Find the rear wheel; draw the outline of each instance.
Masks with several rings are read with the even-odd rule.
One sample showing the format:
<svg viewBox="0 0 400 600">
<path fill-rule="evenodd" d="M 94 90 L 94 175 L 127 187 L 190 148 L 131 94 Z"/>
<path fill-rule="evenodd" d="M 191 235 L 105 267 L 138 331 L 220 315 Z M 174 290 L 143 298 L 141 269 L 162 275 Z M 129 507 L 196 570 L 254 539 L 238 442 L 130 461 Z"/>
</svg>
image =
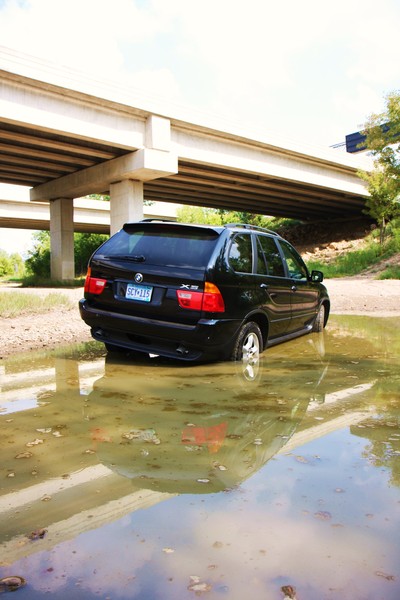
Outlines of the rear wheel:
<svg viewBox="0 0 400 600">
<path fill-rule="evenodd" d="M 324 328 L 325 324 L 325 305 L 321 304 L 314 322 L 312 330 L 314 332 L 322 332 Z"/>
<path fill-rule="evenodd" d="M 243 325 L 240 330 L 238 335 L 230 358 L 235 361 L 241 361 L 250 366 L 258 363 L 260 354 L 263 348 L 263 343 L 262 336 L 259 326 L 254 322 L 248 322 Z"/>
</svg>

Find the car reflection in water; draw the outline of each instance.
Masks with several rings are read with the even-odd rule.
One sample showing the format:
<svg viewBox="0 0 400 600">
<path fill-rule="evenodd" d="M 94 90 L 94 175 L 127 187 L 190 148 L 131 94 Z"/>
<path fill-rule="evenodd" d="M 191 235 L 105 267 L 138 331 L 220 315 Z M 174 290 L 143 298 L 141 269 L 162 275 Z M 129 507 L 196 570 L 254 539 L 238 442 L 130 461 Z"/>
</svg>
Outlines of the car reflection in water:
<svg viewBox="0 0 400 600">
<path fill-rule="evenodd" d="M 32 355 L 24 359 L 5 361 L 1 380 L 2 390 L 0 424 L 2 430 L 1 445 L 3 477 L 0 486 L 0 544 L 3 555 L 9 556 L 11 562 L 35 552 L 38 546 L 26 544 L 25 532 L 30 531 L 38 524 L 48 532 L 40 547 L 49 549 L 59 542 L 141 508 L 146 508 L 180 493 L 208 494 L 234 488 L 258 470 L 287 444 L 300 424 L 310 402 L 321 387 L 321 375 L 327 367 L 315 350 L 315 334 L 309 339 L 302 359 L 282 356 L 278 350 L 269 352 L 268 359 L 254 364 L 227 363 L 193 366 L 161 359 L 133 362 L 131 358 L 111 360 L 95 342 L 69 352 Z M 293 378 L 294 359 L 299 369 Z"/>
<path fill-rule="evenodd" d="M 374 346 L 369 347 L 364 337 L 346 336 L 341 329 L 340 338 L 325 331 L 293 342 L 283 347 L 272 348 L 255 364 L 219 363 L 194 366 L 158 358 L 134 362 L 130 357 L 112 360 L 95 341 L 72 354 L 49 354 L 44 357 L 5 362 L 2 382 L 1 447 L 4 476 L 0 491 L 11 498 L 3 505 L 10 510 L 15 503 L 11 495 L 53 480 L 52 489 L 56 488 L 56 478 L 61 479 L 63 487 L 110 476 L 135 483 L 134 488 L 175 493 L 208 493 L 230 489 L 246 479 L 280 451 L 289 451 L 309 440 L 318 419 L 324 423 L 324 430 L 312 434 L 318 437 L 335 428 L 356 423 L 365 416 L 365 405 L 373 395 L 376 378 L 373 361 L 349 360 L 362 352 L 372 356 Z M 83 509 L 92 496 L 88 493 L 78 496 Z M 335 354 L 336 339 L 340 339 L 340 355 Z M 116 481 L 111 484 L 116 493 Z"/>
<path fill-rule="evenodd" d="M 129 357 L 116 359 L 104 358 L 103 348 L 94 342 L 68 352 L 31 356 L 3 362 L 1 420 L 2 429 L 1 450 L 4 477 L 0 486 L 0 512 L 15 509 L 37 498 L 28 515 L 21 512 L 16 520 L 3 521 L 2 532 L 6 538 L 15 535 L 33 516 L 40 523 L 44 505 L 40 501 L 44 494 L 60 497 L 57 518 L 62 518 L 145 488 L 150 493 L 208 493 L 232 489 L 258 470 L 277 453 L 293 451 L 296 447 L 336 429 L 356 424 L 369 414 L 368 404 L 374 396 L 377 372 L 373 358 L 375 342 L 368 344 L 364 335 L 358 337 L 342 328 L 337 334 L 326 331 L 268 350 L 258 362 L 247 364 L 226 362 L 194 366 L 159 358 L 137 361 Z M 366 359 L 351 360 L 366 355 Z"/>
<path fill-rule="evenodd" d="M 167 493 L 207 493 L 223 491 L 234 487 L 258 470 L 280 450 L 292 436 L 305 414 L 310 400 L 314 398 L 327 368 L 316 351 L 321 368 L 312 370 L 316 385 L 296 385 L 291 395 L 287 394 L 290 366 L 284 361 L 270 365 L 264 359 L 251 365 L 230 363 L 193 367 L 175 365 L 174 369 L 167 370 L 162 359 L 133 364 L 106 357 L 104 376 L 96 381 L 88 398 L 88 414 L 92 443 L 101 462 L 117 473 L 132 480 L 139 487 Z M 323 344 L 323 334 L 313 336 L 314 346 Z"/>
</svg>

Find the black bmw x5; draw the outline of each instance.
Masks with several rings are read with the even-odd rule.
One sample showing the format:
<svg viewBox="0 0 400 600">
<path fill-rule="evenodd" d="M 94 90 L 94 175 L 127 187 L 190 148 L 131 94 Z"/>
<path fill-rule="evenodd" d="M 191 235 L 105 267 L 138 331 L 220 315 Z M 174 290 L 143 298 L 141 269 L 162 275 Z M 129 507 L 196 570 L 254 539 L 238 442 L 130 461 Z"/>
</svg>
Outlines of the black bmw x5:
<svg viewBox="0 0 400 600">
<path fill-rule="evenodd" d="M 260 352 L 270 346 L 313 331 L 323 330 L 329 316 L 330 302 L 321 271 L 309 272 L 301 257 L 291 244 L 272 231 L 247 225 L 201 226 L 162 221 L 147 220 L 126 224 L 97 250 L 90 259 L 83 297 L 79 304 L 82 319 L 90 326 L 92 336 L 105 344 L 108 351 L 126 351 L 153 354 L 189 361 L 210 360 L 257 360 Z"/>
</svg>

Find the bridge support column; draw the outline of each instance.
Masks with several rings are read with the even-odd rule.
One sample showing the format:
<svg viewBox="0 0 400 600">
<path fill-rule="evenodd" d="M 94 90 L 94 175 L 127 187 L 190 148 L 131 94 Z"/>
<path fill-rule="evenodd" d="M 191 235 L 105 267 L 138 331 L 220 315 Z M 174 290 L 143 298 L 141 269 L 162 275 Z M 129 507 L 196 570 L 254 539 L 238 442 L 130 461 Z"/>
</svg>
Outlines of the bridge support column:
<svg viewBox="0 0 400 600">
<path fill-rule="evenodd" d="M 73 203 L 72 199 L 60 198 L 50 202 L 50 240 L 51 262 L 51 278 L 60 281 L 74 280 L 74 238 L 73 209 Z"/>
<path fill-rule="evenodd" d="M 143 219 L 143 200 L 144 196 L 143 189 L 143 181 L 124 180 L 119 182 L 110 184 L 110 234 L 112 235 L 118 231 L 124 223 L 128 222 L 137 221 Z"/>
</svg>

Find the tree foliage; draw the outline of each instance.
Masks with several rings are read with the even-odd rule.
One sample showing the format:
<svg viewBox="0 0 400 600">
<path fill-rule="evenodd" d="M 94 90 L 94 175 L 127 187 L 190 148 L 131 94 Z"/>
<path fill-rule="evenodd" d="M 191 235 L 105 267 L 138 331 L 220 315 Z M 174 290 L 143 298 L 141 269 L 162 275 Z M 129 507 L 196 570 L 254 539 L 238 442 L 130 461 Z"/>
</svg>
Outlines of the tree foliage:
<svg viewBox="0 0 400 600">
<path fill-rule="evenodd" d="M 208 208 L 197 206 L 184 206 L 177 210 L 177 221 L 185 223 L 192 223 L 214 225 L 223 225 L 229 223 L 243 223 L 250 224 L 262 227 L 268 227 L 270 220 L 269 218 L 263 215 L 237 211 L 230 211 L 219 209 Z"/>
<path fill-rule="evenodd" d="M 366 136 L 366 145 L 368 149 L 374 157 L 376 165 L 380 166 L 387 174 L 400 180 L 400 92 L 392 92 L 386 96 L 386 108 L 382 113 L 370 115 L 364 127 L 364 132 Z"/>
<path fill-rule="evenodd" d="M 30 273 L 41 278 L 50 278 L 50 231 L 40 231 L 32 235 L 34 241 L 32 249 L 28 251 L 28 257 L 25 262 L 28 273 Z"/>
<path fill-rule="evenodd" d="M 40 278 L 50 278 L 50 259 L 51 255 L 50 246 L 50 231 L 40 231 L 34 235 L 34 245 L 33 249 L 29 251 L 29 255 L 26 261 L 26 265 L 28 272 Z M 92 254 L 109 236 L 102 234 L 94 234 L 74 233 L 74 247 L 75 275 L 79 276 L 86 273 L 87 266 L 89 259 Z"/>
<path fill-rule="evenodd" d="M 23 275 L 24 267 L 24 263 L 22 258 L 18 253 L 9 254 L 4 250 L 0 249 L 0 277 L 19 277 Z"/>
<path fill-rule="evenodd" d="M 185 205 L 177 210 L 177 219 L 179 222 L 188 223 L 204 224 L 215 225 L 221 225 L 222 221 L 221 216 L 217 210 L 213 209 L 208 209 L 203 207 L 197 206 L 187 206 Z"/>
<path fill-rule="evenodd" d="M 387 224 L 400 213 L 400 205 L 397 199 L 399 194 L 399 183 L 396 178 L 390 175 L 383 168 L 376 168 L 371 172 L 361 172 L 359 176 L 366 181 L 368 190 L 370 194 L 366 201 L 366 207 L 365 212 L 375 220 L 379 226 L 381 246 L 384 242 Z"/>
<path fill-rule="evenodd" d="M 91 256 L 96 249 L 109 238 L 109 235 L 92 233 L 88 234 L 78 233 L 74 233 L 74 248 L 75 274 L 78 276 L 86 273 L 88 262 Z"/>
<path fill-rule="evenodd" d="M 364 127 L 364 133 L 366 137 L 366 146 L 374 158 L 374 168 L 371 172 L 362 171 L 358 174 L 365 181 L 370 195 L 366 203 L 366 213 L 376 220 L 380 229 L 380 241 L 383 245 L 387 224 L 400 213 L 400 92 L 392 92 L 386 96 L 386 108 L 382 113 L 370 115 Z"/>
</svg>

